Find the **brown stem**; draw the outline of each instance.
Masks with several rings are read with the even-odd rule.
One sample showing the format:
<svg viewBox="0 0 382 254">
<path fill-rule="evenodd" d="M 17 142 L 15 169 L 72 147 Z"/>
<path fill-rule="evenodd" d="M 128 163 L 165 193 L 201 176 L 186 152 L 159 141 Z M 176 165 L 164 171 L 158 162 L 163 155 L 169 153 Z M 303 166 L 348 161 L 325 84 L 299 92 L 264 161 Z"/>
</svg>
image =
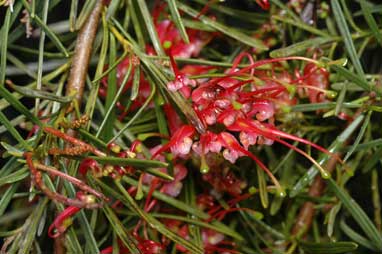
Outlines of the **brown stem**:
<svg viewBox="0 0 382 254">
<path fill-rule="evenodd" d="M 103 200 L 107 200 L 107 198 L 101 193 L 100 193 L 84 183 L 84 182 L 74 177 L 64 173 L 60 171 L 53 167 L 38 163 L 34 163 L 36 164 L 34 166 L 38 169 L 45 171 L 51 174 L 51 175 L 58 176 L 70 182 L 80 188 L 82 191 L 90 193 L 99 198 Z"/>
<path fill-rule="evenodd" d="M 73 199 L 65 196 L 59 193 L 53 191 L 48 188 L 43 181 L 41 172 L 37 170 L 34 163 L 32 158 L 33 154 L 31 152 L 27 152 L 23 154 L 26 159 L 27 164 L 31 172 L 31 175 L 32 181 L 35 185 L 37 187 L 50 199 L 67 205 L 70 206 L 75 206 L 80 208 L 95 209 L 99 208 L 103 205 L 102 204 L 90 202 L 85 201 L 78 198 Z"/>
<path fill-rule="evenodd" d="M 45 132 L 51 134 L 64 140 L 74 145 L 79 147 L 83 147 L 86 151 L 89 151 L 96 155 L 101 157 L 106 156 L 106 154 L 92 146 L 88 144 L 87 143 L 75 138 L 68 134 L 62 132 L 56 129 L 46 126 L 43 129 Z"/>
<path fill-rule="evenodd" d="M 54 254 L 64 254 L 66 253 L 65 240 L 65 235 L 63 234 L 58 237 L 54 239 Z"/>
<path fill-rule="evenodd" d="M 314 203 L 309 201 L 304 203 L 300 210 L 296 221 L 292 230 L 292 235 L 297 235 L 302 236 L 309 231 L 312 224 L 313 219 L 315 212 Z M 325 180 L 320 176 L 317 175 L 309 189 L 308 195 L 312 197 L 320 197 L 325 189 Z M 341 153 L 336 153 L 328 162 L 326 168 L 330 174 L 335 168 L 337 161 L 337 157 L 338 159 Z"/>
<path fill-rule="evenodd" d="M 312 224 L 313 219 L 315 212 L 314 203 L 309 201 L 304 203 L 302 207 L 301 207 L 292 231 L 292 235 L 297 236 L 303 237 L 309 230 Z M 325 189 L 325 181 L 321 176 L 317 176 L 310 187 L 308 192 L 309 196 L 314 197 L 320 197 L 323 193 Z M 341 158 L 342 154 L 338 152 L 333 154 L 333 155 L 328 162 L 326 168 L 330 174 L 336 167 L 336 163 L 338 162 L 338 158 Z M 364 108 L 359 108 L 355 113 L 352 119 L 355 119 L 363 112 Z M 349 138 L 343 142 L 345 146 L 349 142 Z M 372 104 L 372 101 L 368 102 Z M 350 124 L 351 122 L 347 123 Z"/>
<path fill-rule="evenodd" d="M 74 95 L 74 97 L 79 106 L 81 105 L 88 67 L 92 51 L 93 43 L 97 30 L 99 21 L 103 7 L 103 0 L 98 0 L 93 10 L 90 14 L 87 20 L 79 32 L 77 39 L 76 45 L 72 62 L 68 83 L 66 90 L 66 95 L 70 96 Z"/>
</svg>

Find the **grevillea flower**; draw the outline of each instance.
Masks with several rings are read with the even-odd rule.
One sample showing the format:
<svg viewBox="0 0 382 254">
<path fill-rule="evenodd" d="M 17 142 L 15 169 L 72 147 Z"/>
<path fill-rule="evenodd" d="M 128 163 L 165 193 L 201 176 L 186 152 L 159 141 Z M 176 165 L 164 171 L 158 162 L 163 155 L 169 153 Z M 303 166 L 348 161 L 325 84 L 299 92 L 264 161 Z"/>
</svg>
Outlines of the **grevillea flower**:
<svg viewBox="0 0 382 254">
<path fill-rule="evenodd" d="M 186 75 L 180 72 L 174 59 L 172 52 L 170 50 L 169 54 L 170 60 L 173 70 L 175 74 L 175 79 L 167 84 L 167 88 L 171 91 L 174 92 L 180 90 L 183 95 L 186 99 L 190 97 L 191 89 L 190 87 L 195 87 L 196 85 L 196 81 L 194 80 L 189 79 Z"/>
<path fill-rule="evenodd" d="M 324 102 L 328 101 L 327 96 L 328 91 L 327 91 L 329 84 L 329 72 L 323 68 L 319 68 L 315 65 L 309 62 L 305 67 L 303 71 L 303 76 L 298 78 L 301 89 L 300 87 L 299 91 L 300 95 L 303 95 L 303 91 L 308 95 L 310 102 L 315 103 Z"/>
<path fill-rule="evenodd" d="M 48 236 L 52 238 L 56 238 L 66 231 L 68 227 L 72 224 L 72 218 L 75 214 L 81 210 L 80 208 L 73 206 L 69 206 L 56 217 L 54 221 L 49 227 L 48 232 Z"/>
<path fill-rule="evenodd" d="M 48 236 L 52 238 L 56 238 L 66 231 L 68 227 L 72 224 L 72 217 L 82 209 L 76 206 L 69 206 L 56 216 L 56 217 L 51 225 L 49 226 L 48 231 Z M 95 203 L 95 197 L 92 195 L 86 195 L 81 192 L 77 192 L 76 196 L 80 200 L 81 200 L 85 203 Z"/>
<path fill-rule="evenodd" d="M 181 127 L 173 136 L 168 144 L 157 153 L 170 149 L 175 156 L 185 156 L 192 144 L 193 150 L 201 157 L 201 169 L 204 173 L 208 172 L 208 166 L 206 160 L 206 153 L 218 153 L 223 148 L 222 156 L 233 164 L 239 157 L 246 156 L 251 158 L 265 171 L 275 184 L 279 192 L 283 193 L 281 186 L 265 165 L 253 154 L 247 150 L 252 145 L 272 145 L 275 141 L 295 150 L 316 164 L 312 158 L 301 150 L 280 139 L 283 138 L 298 141 L 312 146 L 325 153 L 330 153 L 317 145 L 308 141 L 280 131 L 274 125 L 276 113 L 283 108 L 296 103 L 295 90 L 302 86 L 301 82 L 326 82 L 324 70 L 320 70 L 313 64 L 314 60 L 300 58 L 304 60 L 310 61 L 305 69 L 306 74 L 294 81 L 291 75 L 284 70 L 278 73 L 254 70 L 254 68 L 266 64 L 273 64 L 281 68 L 280 61 L 291 59 L 301 59 L 297 57 L 273 59 L 254 62 L 251 56 L 246 53 L 242 53 L 235 59 L 233 67 L 226 71 L 226 76 L 218 78 L 213 78 L 198 85 L 193 90 L 190 97 L 195 111 L 207 128 L 220 129 L 219 133 L 215 134 L 209 130 L 196 136 L 194 144 L 191 138 L 194 134 L 194 129 L 188 125 Z M 245 56 L 249 58 L 251 65 L 242 69 L 238 68 L 240 61 Z M 323 90 L 318 85 L 308 86 L 303 87 L 316 92 L 311 92 L 312 98 L 317 96 L 317 91 Z M 233 76 L 241 76 L 249 79 L 241 81 Z M 309 80 L 314 74 L 318 76 L 314 80 Z M 255 76 L 262 82 L 255 82 Z M 177 73 L 177 68 L 174 63 L 173 68 Z M 224 125 L 223 129 L 217 126 Z M 320 166 L 320 171 L 325 172 Z M 238 138 L 234 135 L 238 133 Z"/>
<path fill-rule="evenodd" d="M 270 4 L 268 0 L 256 0 L 256 2 L 259 6 L 265 10 L 268 10 L 270 8 Z"/>
<path fill-rule="evenodd" d="M 86 158 L 82 160 L 80 165 L 79 167 L 79 171 L 82 175 L 86 175 L 89 169 L 95 176 L 102 176 L 103 174 L 102 170 L 100 166 L 96 160 L 90 158 Z"/>
<path fill-rule="evenodd" d="M 142 183 L 146 184 L 147 185 L 152 186 L 154 181 L 156 182 L 155 184 L 155 188 L 159 188 L 161 192 L 173 197 L 175 197 L 179 195 L 182 189 L 183 185 L 181 181 L 187 176 L 187 169 L 184 165 L 180 164 L 175 164 L 173 170 L 174 176 L 174 180 L 170 181 L 166 181 L 154 176 L 150 174 L 144 173 L 143 176 Z M 167 173 L 167 169 L 163 168 L 161 169 L 160 169 L 163 173 Z"/>
<path fill-rule="evenodd" d="M 188 36 L 190 41 L 189 43 L 185 43 L 182 39 L 178 30 L 175 26 L 174 23 L 169 20 L 164 20 L 156 23 L 156 28 L 160 42 L 167 49 L 171 48 L 171 51 L 174 57 L 188 58 L 192 56 L 198 56 L 201 50 L 212 37 L 207 33 L 196 30 L 191 29 L 187 29 Z M 149 44 L 146 47 L 148 54 L 155 54 L 154 50 Z"/>
<path fill-rule="evenodd" d="M 210 171 L 202 176 L 203 180 L 211 184 L 216 192 L 219 193 L 227 193 L 231 195 L 232 196 L 237 196 L 241 194 L 243 189 L 247 186 L 247 184 L 245 180 L 240 179 L 234 175 L 234 174 L 229 168 L 213 167 L 209 170 Z"/>
<path fill-rule="evenodd" d="M 162 245 L 161 244 L 151 240 L 142 240 L 138 242 L 138 247 L 142 254 L 158 254 L 162 253 L 163 249 L 164 249 Z"/>
<path fill-rule="evenodd" d="M 191 125 L 184 125 L 179 129 L 177 130 L 171 138 L 169 142 L 157 151 L 154 153 L 152 157 L 154 158 L 159 154 L 169 149 L 170 149 L 172 153 L 175 157 L 188 155 L 191 149 L 193 143 L 192 138 L 192 137 L 195 132 L 195 128 Z"/>
<path fill-rule="evenodd" d="M 218 137 L 218 135 L 212 132 L 208 131 L 205 133 L 200 135 L 200 137 L 199 141 L 195 142 L 192 147 L 193 151 L 200 155 L 210 153 L 208 152 L 216 153 L 220 152 L 221 148 L 222 148 L 222 144 Z"/>
</svg>

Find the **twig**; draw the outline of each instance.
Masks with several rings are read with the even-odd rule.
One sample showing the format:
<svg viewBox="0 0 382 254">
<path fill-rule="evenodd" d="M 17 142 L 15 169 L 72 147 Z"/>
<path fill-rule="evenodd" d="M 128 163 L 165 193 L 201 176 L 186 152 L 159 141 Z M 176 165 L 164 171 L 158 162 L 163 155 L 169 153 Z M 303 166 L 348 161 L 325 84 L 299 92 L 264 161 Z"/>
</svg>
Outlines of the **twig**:
<svg viewBox="0 0 382 254">
<path fill-rule="evenodd" d="M 309 201 L 304 203 L 300 210 L 296 221 L 292 230 L 292 235 L 297 235 L 302 236 L 306 234 L 309 230 L 312 224 L 313 219 L 315 212 L 314 203 Z M 320 176 L 316 176 L 309 190 L 308 195 L 311 197 L 320 197 L 325 189 L 325 180 Z M 338 159 L 341 153 L 336 153 L 328 162 L 326 168 L 330 174 L 335 168 L 337 161 L 337 157 Z"/>
<path fill-rule="evenodd" d="M 87 73 L 91 54 L 92 53 L 93 43 L 97 30 L 99 21 L 104 4 L 102 0 L 98 0 L 93 10 L 90 14 L 87 20 L 79 32 L 77 39 L 76 45 L 72 62 L 68 84 L 66 88 L 66 95 L 69 96 L 74 95 L 75 102 L 79 105 L 81 105 L 86 78 Z"/>
<path fill-rule="evenodd" d="M 308 232 L 312 225 L 313 219 L 315 212 L 314 203 L 307 200 L 303 205 L 300 210 L 293 228 L 292 229 L 292 235 L 302 237 Z M 326 183 L 325 185 L 325 181 L 321 176 L 317 176 L 314 180 L 308 191 L 308 195 L 312 197 L 320 197 L 323 193 L 325 189 Z M 336 163 L 338 162 L 338 158 L 341 158 L 342 154 L 338 152 L 333 154 L 333 155 L 328 162 L 326 168 L 329 174 L 336 168 Z M 355 113 L 352 119 L 356 119 L 360 115 L 364 109 L 360 107 Z M 348 143 L 350 138 L 344 141 L 344 145 Z"/>
</svg>

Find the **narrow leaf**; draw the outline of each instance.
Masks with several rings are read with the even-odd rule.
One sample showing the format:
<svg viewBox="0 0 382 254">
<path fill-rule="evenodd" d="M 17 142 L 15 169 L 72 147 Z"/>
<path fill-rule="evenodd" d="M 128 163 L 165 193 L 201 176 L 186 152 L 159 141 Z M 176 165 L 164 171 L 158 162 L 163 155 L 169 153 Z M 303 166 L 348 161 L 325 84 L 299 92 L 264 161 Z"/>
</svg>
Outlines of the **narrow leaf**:
<svg viewBox="0 0 382 254">
<path fill-rule="evenodd" d="M 329 254 L 337 254 L 344 253 L 356 250 L 358 247 L 357 243 L 351 242 L 338 242 L 318 243 L 305 242 L 301 242 L 299 243 L 303 250 L 310 254 L 324 254 L 322 253 Z"/>
<path fill-rule="evenodd" d="M 11 13 L 10 7 L 9 9 L 8 7 L 5 15 L 4 24 L 1 29 L 0 32 L 1 37 L 1 41 L 0 56 L 1 56 L 0 61 L 0 86 L 3 86 L 5 81 L 6 67 L 7 55 L 8 35 L 10 27 Z"/>
<path fill-rule="evenodd" d="M 188 44 L 190 42 L 185 28 L 181 17 L 180 16 L 177 5 L 176 0 L 167 0 L 167 2 L 171 15 L 172 19 L 179 31 L 180 35 L 184 42 Z"/>
<path fill-rule="evenodd" d="M 26 178 L 30 173 L 28 169 L 27 168 L 23 168 L 19 170 L 1 178 L 0 179 L 0 186 L 7 184 L 9 184 L 17 182 L 22 180 Z"/>
<path fill-rule="evenodd" d="M 323 44 L 325 44 L 333 41 L 333 38 L 329 37 L 315 37 L 317 38 L 310 39 L 293 44 L 284 48 L 279 48 L 274 50 L 270 52 L 270 57 L 274 58 L 290 56 L 295 55 L 301 52 L 305 52 L 308 48 L 315 47 L 317 47 Z"/>
<path fill-rule="evenodd" d="M 360 0 L 361 9 L 366 21 L 368 24 L 372 33 L 380 45 L 382 46 L 382 35 L 378 28 L 377 22 L 376 21 L 372 15 L 371 8 L 366 0 Z"/>
<path fill-rule="evenodd" d="M 122 158 L 118 157 L 109 157 L 111 156 L 105 157 L 91 156 L 87 156 L 87 158 L 90 158 L 95 160 L 100 163 L 105 164 L 111 165 L 128 166 L 132 166 L 138 168 L 144 168 L 149 167 L 160 168 L 167 167 L 168 164 L 160 161 L 143 159 Z"/>
<path fill-rule="evenodd" d="M 72 97 L 59 96 L 53 93 L 48 92 L 29 88 L 30 87 L 19 86 L 9 83 L 9 86 L 17 92 L 26 97 L 37 98 L 53 101 L 55 101 L 61 103 L 69 103 L 73 101 Z"/>
<path fill-rule="evenodd" d="M 36 125 L 42 126 L 42 124 L 38 118 L 34 115 L 14 96 L 2 85 L 0 85 L 0 96 L 2 97 L 18 111 L 23 114 Z"/>
<path fill-rule="evenodd" d="M 203 250 L 197 246 L 183 238 L 171 231 L 164 225 L 150 214 L 142 210 L 126 190 L 124 186 L 118 181 L 114 181 L 120 191 L 123 195 L 123 199 L 120 200 L 124 203 L 132 208 L 134 212 L 135 212 L 152 227 L 162 234 L 166 237 L 179 244 L 188 250 L 192 253 L 199 254 L 203 254 Z"/>
<path fill-rule="evenodd" d="M 344 37 L 344 42 L 346 50 L 353 64 L 360 79 L 366 82 L 365 77 L 365 75 L 356 50 L 348 27 L 345 19 L 344 14 L 338 0 L 331 0 L 331 4 L 335 20 L 342 36 Z"/>
<path fill-rule="evenodd" d="M 364 119 L 364 115 L 360 115 L 341 133 L 331 145 L 329 149 L 328 150 L 333 153 L 340 150 L 346 140 L 351 136 L 361 123 Z M 292 188 L 289 194 L 290 197 L 294 197 L 300 193 L 308 184 L 312 182 L 314 178 L 318 173 L 317 169 L 313 166 L 297 181 L 297 182 Z M 318 160 L 318 164 L 322 165 L 326 162 L 327 162 L 330 157 L 329 155 L 325 154 Z"/>
<path fill-rule="evenodd" d="M 19 183 L 15 183 L 11 185 L 10 185 L 4 193 L 2 193 L 2 196 L 0 200 L 0 217 L 2 217 L 2 216 L 7 209 L 9 204 L 12 199 L 13 196 L 17 190 L 19 185 Z"/>
<path fill-rule="evenodd" d="M 202 219 L 208 219 L 209 215 L 200 210 L 189 205 L 177 199 L 173 198 L 158 191 L 154 191 L 153 193 L 153 197 L 170 205 L 175 207 L 176 208 Z M 138 186 L 138 181 L 135 180 L 129 177 L 124 177 L 121 179 L 127 183 L 136 187 Z M 142 185 L 142 189 L 144 193 L 148 194 L 150 186 Z"/>
<path fill-rule="evenodd" d="M 351 196 L 338 186 L 336 182 L 332 179 L 327 179 L 326 181 L 328 185 L 336 195 L 341 201 L 344 206 L 352 216 L 354 220 L 355 220 L 365 233 L 372 242 L 377 249 L 382 250 L 382 238 L 381 234 L 359 205 L 355 201 Z"/>
<path fill-rule="evenodd" d="M 341 66 L 335 65 L 333 65 L 330 67 L 340 75 L 349 80 L 353 81 L 354 83 L 355 84 L 367 91 L 371 91 L 371 90 L 375 91 L 378 95 L 382 95 L 382 92 L 374 87 L 376 86 L 371 86 L 366 80 L 360 77 L 356 74 L 348 70 Z"/>
<path fill-rule="evenodd" d="M 75 30 L 79 30 L 83 25 L 89 16 L 95 5 L 97 0 L 90 0 L 86 1 L 76 21 L 75 26 Z"/>
<path fill-rule="evenodd" d="M 356 139 L 353 144 L 351 148 L 347 153 L 344 158 L 343 161 L 346 162 L 347 160 L 352 154 L 357 147 L 364 135 L 366 130 L 369 125 L 372 112 L 373 111 L 369 111 L 364 122 L 361 127 L 360 131 L 356 138 Z"/>
<path fill-rule="evenodd" d="M 340 227 L 347 236 L 352 240 L 360 245 L 372 250 L 377 250 L 369 240 L 360 235 L 346 224 L 344 220 L 342 219 L 340 223 Z"/>
<path fill-rule="evenodd" d="M 204 23 L 219 31 L 224 34 L 241 42 L 247 45 L 255 48 L 259 50 L 268 50 L 268 48 L 262 41 L 249 36 L 239 31 L 228 26 L 226 26 L 219 22 L 215 21 L 208 17 L 204 15 L 198 18 Z M 195 10 L 188 6 L 178 1 L 177 3 L 179 8 L 183 11 L 187 13 L 189 15 L 195 18 L 198 17 L 199 13 Z"/>
<path fill-rule="evenodd" d="M 123 224 L 122 223 L 115 214 L 112 209 L 108 206 L 104 206 L 103 209 L 104 213 L 109 221 L 110 225 L 112 226 L 119 238 L 132 254 L 137 254 L 141 253 L 136 245 L 136 244 L 133 237 L 127 232 Z"/>
<path fill-rule="evenodd" d="M 3 113 L 0 110 L 0 123 L 2 123 L 8 131 L 26 150 L 30 150 L 32 149 L 30 145 L 25 141 L 16 129 Z"/>
<path fill-rule="evenodd" d="M 153 22 L 152 17 L 146 4 L 146 1 L 142 0 L 137 0 L 138 5 L 140 9 L 140 12 L 144 21 L 155 50 L 158 55 L 165 55 L 163 48 L 158 36 L 155 26 Z"/>
<path fill-rule="evenodd" d="M 36 15 L 33 18 L 33 19 L 37 24 L 37 25 L 41 27 L 41 28 L 51 40 L 55 45 L 65 56 L 65 57 L 69 57 L 69 54 L 65 47 L 64 47 L 62 43 L 54 32 L 48 27 L 46 23 L 41 20 L 41 18 Z M 22 0 L 22 2 L 24 6 L 30 14 L 31 10 L 29 4 L 26 0 Z"/>
</svg>

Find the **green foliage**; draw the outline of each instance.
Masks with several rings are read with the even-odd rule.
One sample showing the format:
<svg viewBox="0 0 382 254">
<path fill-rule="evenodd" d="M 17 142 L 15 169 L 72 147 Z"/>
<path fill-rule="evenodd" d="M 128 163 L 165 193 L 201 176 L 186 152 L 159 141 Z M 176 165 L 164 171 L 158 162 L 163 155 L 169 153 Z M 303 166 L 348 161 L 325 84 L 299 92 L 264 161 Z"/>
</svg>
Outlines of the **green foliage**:
<svg viewBox="0 0 382 254">
<path fill-rule="evenodd" d="M 220 253 L 227 249 L 233 253 L 382 253 L 382 216 L 380 203 L 382 168 L 381 105 L 382 86 L 380 53 L 382 48 L 381 4 L 377 1 L 361 0 L 285 1 L 271 0 L 269 10 L 262 10 L 257 3 L 266 1 L 206 1 L 87 0 L 13 1 L 0 0 L 0 81 L 0 242 L 3 250 L 12 253 L 101 253 L 142 253 L 143 248 L 155 243 L 162 248 L 161 253 Z M 184 96 L 185 90 L 172 91 L 168 86 L 171 81 L 187 81 L 203 88 L 211 85 L 213 93 L 220 93 L 228 79 L 256 85 L 256 91 L 246 91 L 245 83 L 229 91 L 253 92 L 257 107 L 266 100 L 275 101 L 274 114 L 259 130 L 264 132 L 276 129 L 308 140 L 325 148 L 330 152 L 317 151 L 299 140 L 291 138 L 290 146 L 283 145 L 279 134 L 263 134 L 246 151 L 267 165 L 288 195 L 278 197 L 275 183 L 252 159 L 243 155 L 233 164 L 224 159 L 227 151 L 200 155 L 192 150 L 185 156 L 177 156 L 172 141 L 181 123 L 194 127 L 193 141 L 209 131 L 218 134 L 228 129 L 221 123 L 213 127 L 206 125 L 191 97 Z M 76 201 L 84 205 L 64 223 L 63 238 L 48 238 L 49 226 Z M 283 87 L 283 91 L 256 98 L 256 93 L 270 83 Z M 322 77 L 313 85 L 317 72 L 308 72 L 311 63 L 317 71 L 327 72 L 328 87 Z M 77 38 L 83 34 L 92 46 L 76 49 Z M 239 98 L 227 92 L 226 99 L 241 110 L 245 105 L 238 102 Z M 318 173 L 321 166 L 332 174 L 323 180 Z M 189 43 L 201 49 L 196 53 L 187 53 Z M 179 180 L 179 166 L 187 168 L 186 176 Z M 179 195 L 170 195 L 165 188 L 179 188 Z M 213 163 L 220 165 L 218 172 L 207 173 Z M 167 148 L 157 154 L 153 149 L 157 144 Z M 82 79 L 84 87 L 72 82 L 73 77 Z M 44 166 L 59 170 L 61 174 L 43 170 Z M 185 48 L 179 55 L 173 48 L 180 45 Z M 252 114 L 254 119 L 259 119 L 261 109 Z M 77 75 L 81 68 L 85 71 L 82 78 Z M 240 187 L 234 186 L 235 179 L 240 179 Z M 164 29 L 163 20 L 172 24 Z M 100 19 L 88 28 L 89 21 Z M 231 184 L 223 190 L 224 180 Z M 202 202 L 206 195 L 213 200 Z M 93 163 L 83 167 L 87 159 Z M 285 92 L 282 105 L 280 93 Z M 318 164 L 312 166 L 306 158 Z M 242 52 L 248 53 L 238 60 Z M 173 30 L 176 35 L 166 34 Z"/>
</svg>

